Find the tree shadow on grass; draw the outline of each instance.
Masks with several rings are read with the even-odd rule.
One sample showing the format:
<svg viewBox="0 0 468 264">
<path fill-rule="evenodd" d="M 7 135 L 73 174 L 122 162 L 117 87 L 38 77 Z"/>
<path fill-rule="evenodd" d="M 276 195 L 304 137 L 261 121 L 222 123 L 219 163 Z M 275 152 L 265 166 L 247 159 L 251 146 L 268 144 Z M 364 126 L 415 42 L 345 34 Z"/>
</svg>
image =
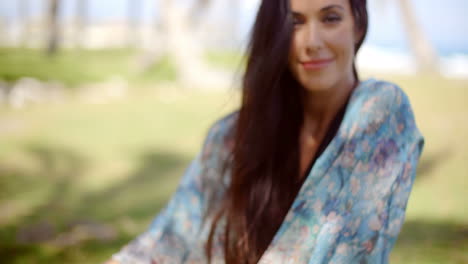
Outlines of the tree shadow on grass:
<svg viewBox="0 0 468 264">
<path fill-rule="evenodd" d="M 140 220 L 155 215 L 167 201 L 169 197 L 175 189 L 178 182 L 183 173 L 183 169 L 188 163 L 189 159 L 181 157 L 179 154 L 159 151 L 149 151 L 140 155 L 138 168 L 127 177 L 127 179 L 112 186 L 101 192 L 88 194 L 83 198 L 77 211 L 79 215 L 87 214 L 98 216 L 106 220 L 110 220 L 125 216 Z"/>
<path fill-rule="evenodd" d="M 468 263 L 468 224 L 445 221 L 413 220 L 408 220 L 404 225 L 396 243 L 394 251 L 392 253 L 392 259 L 399 263 Z"/>
<path fill-rule="evenodd" d="M 2 197 L 0 203 L 5 200 L 28 200 L 39 205 L 33 207 L 16 225 L 20 225 L 25 222 L 33 222 L 45 217 L 52 218 L 63 212 L 64 201 L 74 193 L 74 187 L 76 183 L 87 168 L 87 162 L 84 157 L 74 152 L 64 148 L 54 146 L 36 145 L 27 146 L 26 151 L 30 156 L 38 165 L 34 171 L 16 167 L 12 167 L 0 169 L 5 174 L 0 177 L 5 184 L 2 191 L 8 195 Z M 35 199 L 44 200 L 43 202 L 33 201 Z M 37 199 L 36 196 L 42 196 Z M 43 194 L 38 195 L 38 192 Z"/>
<path fill-rule="evenodd" d="M 13 223 L 3 227 L 0 231 L 0 254 L 6 263 L 27 262 L 27 259 L 41 259 L 41 262 L 60 263 L 64 261 L 76 263 L 72 256 L 77 252 L 83 255 L 100 253 L 86 252 L 91 244 L 101 244 L 100 250 L 107 248 L 114 251 L 132 238 L 147 226 L 139 226 L 134 229 L 134 233 L 120 232 L 116 221 L 120 218 L 126 218 L 137 223 L 148 222 L 157 214 L 177 185 L 184 168 L 189 160 L 176 153 L 164 151 L 147 151 L 139 156 L 137 168 L 124 180 L 109 186 L 104 191 L 84 193 L 76 188 L 81 176 L 88 170 L 89 164 L 83 156 L 68 149 L 43 145 L 35 145 L 26 149 L 40 166 L 32 172 L 19 168 L 8 168 L 8 175 L 0 175 L 1 182 L 14 182 L 3 189 L 13 194 L 17 191 L 24 190 L 12 199 L 32 199 L 26 190 L 43 189 L 45 193 L 37 206 L 31 207 L 30 211 Z M 58 249 L 53 253 L 44 253 L 42 245 L 67 232 L 77 223 L 94 224 L 101 224 L 113 227 L 117 236 L 111 241 L 87 240 L 80 243 Z M 24 179 L 21 184 L 13 183 L 19 178 Z M 0 212 L 2 203 L 6 200 L 0 200 Z"/>
<path fill-rule="evenodd" d="M 7 194 L 0 198 L 0 216 L 6 216 L 9 210 L 16 209 L 3 206 L 11 202 L 13 207 L 23 203 L 27 204 L 28 211 L 18 216 L 16 221 L 3 226 L 0 230 L 0 254 L 4 263 L 15 263 L 18 257 L 29 256 L 39 256 L 42 251 L 36 244 L 53 238 L 57 232 L 54 226 L 66 211 L 66 201 L 74 191 L 75 184 L 87 167 L 87 161 L 80 155 L 67 149 L 55 146 L 49 146 L 38 144 L 27 146 L 26 151 L 37 166 L 32 170 L 0 163 L 2 175 L 0 177 L 5 184 L 1 189 Z"/>
<path fill-rule="evenodd" d="M 426 154 L 423 151 L 423 154 L 418 165 L 417 172 L 416 182 L 426 178 L 430 173 L 431 172 L 443 163 L 450 159 L 453 155 L 453 151 L 454 150 L 449 147 L 440 150 L 434 153 L 430 153 Z"/>
</svg>

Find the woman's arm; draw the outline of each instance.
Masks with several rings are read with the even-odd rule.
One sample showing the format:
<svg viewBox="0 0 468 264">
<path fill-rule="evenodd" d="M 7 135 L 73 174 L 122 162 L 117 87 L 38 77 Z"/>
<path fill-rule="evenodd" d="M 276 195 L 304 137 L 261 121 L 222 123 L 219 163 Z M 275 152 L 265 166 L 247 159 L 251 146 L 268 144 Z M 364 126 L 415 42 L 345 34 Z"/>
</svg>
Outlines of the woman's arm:
<svg viewBox="0 0 468 264">
<path fill-rule="evenodd" d="M 203 202 L 197 182 L 203 170 L 198 156 L 190 165 L 186 171 L 176 191 L 165 208 L 158 215 L 153 221 L 149 229 L 128 244 L 119 252 L 113 256 L 112 260 L 123 263 L 149 263 L 156 258 L 162 258 L 167 261 L 173 261 L 173 263 L 178 263 L 185 253 L 190 242 L 190 238 L 194 237 L 202 217 L 201 215 Z"/>
<path fill-rule="evenodd" d="M 404 221 L 406 207 L 416 174 L 417 165 L 424 145 L 424 140 L 416 126 L 413 113 L 407 96 L 399 87 L 386 85 L 385 87 L 376 87 L 381 89 L 375 98 L 370 98 L 369 102 L 375 102 L 368 111 L 375 114 L 367 115 L 369 126 L 363 126 L 354 136 L 358 144 L 370 146 L 366 152 L 362 150 L 356 153 L 357 161 L 356 166 L 349 177 L 354 186 L 350 192 L 344 193 L 349 209 L 341 215 L 344 225 L 334 241 L 334 246 L 322 263 L 386 263 Z M 311 260 L 311 263 L 318 263 Z"/>
<path fill-rule="evenodd" d="M 367 243 L 368 247 L 365 257 L 367 263 L 386 263 L 396 241 L 404 222 L 407 204 L 414 181 L 416 173 L 417 165 L 423 146 L 423 140 L 421 139 L 413 143 L 413 145 L 408 149 L 408 158 L 405 163 L 403 163 L 401 170 L 391 189 L 391 195 L 388 200 L 385 214 L 386 218 L 382 222 L 382 226 L 378 232 L 378 238 L 372 243 Z"/>
<path fill-rule="evenodd" d="M 153 261 L 164 263 L 181 263 L 189 251 L 197 241 L 211 193 L 219 190 L 221 186 L 215 186 L 219 181 L 214 180 L 220 178 L 223 157 L 225 153 L 224 142 L 225 133 L 229 128 L 231 115 L 214 124 L 209 131 L 202 150 L 192 162 L 186 171 L 175 193 L 167 205 L 151 224 L 150 228 L 127 245 L 119 252 L 112 257 L 111 263 L 149 263 Z"/>
</svg>

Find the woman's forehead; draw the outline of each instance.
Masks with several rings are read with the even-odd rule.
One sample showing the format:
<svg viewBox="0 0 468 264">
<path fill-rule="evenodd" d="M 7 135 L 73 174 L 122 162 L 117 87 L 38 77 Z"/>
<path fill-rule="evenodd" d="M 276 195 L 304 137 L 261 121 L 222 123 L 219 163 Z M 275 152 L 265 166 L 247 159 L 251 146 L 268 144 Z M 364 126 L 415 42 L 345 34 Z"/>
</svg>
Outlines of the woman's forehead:
<svg viewBox="0 0 468 264">
<path fill-rule="evenodd" d="M 309 13 L 312 12 L 318 12 L 327 7 L 332 6 L 342 7 L 343 9 L 347 9 L 349 5 L 349 0 L 290 0 L 290 3 L 292 11 L 299 12 Z"/>
</svg>

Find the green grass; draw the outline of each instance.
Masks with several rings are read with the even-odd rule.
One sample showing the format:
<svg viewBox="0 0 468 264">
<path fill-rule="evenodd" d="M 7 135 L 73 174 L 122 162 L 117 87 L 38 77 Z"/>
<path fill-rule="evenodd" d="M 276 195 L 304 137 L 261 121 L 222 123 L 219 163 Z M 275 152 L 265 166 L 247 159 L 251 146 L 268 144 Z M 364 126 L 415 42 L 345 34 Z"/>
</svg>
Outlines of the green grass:
<svg viewBox="0 0 468 264">
<path fill-rule="evenodd" d="M 0 78 L 9 81 L 14 81 L 24 76 L 27 76 L 46 81 L 58 80 L 69 86 L 75 86 L 84 82 L 92 82 L 103 81 L 111 75 L 122 75 L 128 78 L 129 66 L 129 59 L 131 52 L 126 50 L 96 51 L 80 51 L 76 50 L 60 51 L 55 57 L 47 57 L 42 51 L 34 49 L 9 49 L 5 48 L 0 50 L 0 61 L 1 67 L 0 74 Z"/>
<path fill-rule="evenodd" d="M 43 105 L 21 110 L 2 109 L 0 113 L 1 127 L 6 128 L 13 124 L 10 129 L 0 129 L 0 247 L 0 255 L 8 257 L 8 263 L 83 263 L 83 258 L 92 263 L 93 259 L 101 261 L 146 227 L 174 190 L 179 178 L 201 144 L 209 125 L 222 114 L 231 111 L 238 99 L 236 95 L 205 93 L 144 90 L 118 103 L 106 105 L 86 105 L 77 101 L 72 101 L 65 105 Z M 59 234 L 69 232 L 69 223 L 76 221 L 94 221 L 111 225 L 119 233 L 115 241 L 108 242 L 90 241 L 75 247 L 57 249 L 49 245 L 25 245 L 16 243 L 18 234 L 24 228 L 42 222 L 49 222 Z"/>
<path fill-rule="evenodd" d="M 207 93 L 161 88 L 155 83 L 151 89 L 136 89 L 124 100 L 102 105 L 89 105 L 73 99 L 64 104 L 36 105 L 18 110 L 0 107 L 0 255 L 3 263 L 100 263 L 135 236 L 144 230 L 174 190 L 183 171 L 200 147 L 209 125 L 216 119 L 235 108 L 238 102 L 238 94 L 231 92 Z M 391 256 L 391 263 L 468 263 L 468 212 L 466 205 L 468 166 L 468 141 L 464 140 L 468 132 L 468 81 L 448 80 L 434 76 L 401 77 L 379 76 L 397 82 L 409 95 L 417 118 L 417 122 L 426 140 L 424 152 L 419 166 L 417 179 L 408 206 L 406 223 Z M 48 243 L 20 243 L 24 230 L 47 231 L 44 236 L 57 237 L 74 231 L 71 226 L 75 221 L 85 221 L 108 225 L 115 230 L 117 236 L 109 240 L 89 239 L 70 246 L 59 246 Z M 209 59 L 228 68 L 235 66 L 231 55 L 211 54 Z M 119 70 L 121 65 L 114 68 L 95 73 L 98 79 Z M 109 55 L 100 54 L 102 62 L 115 51 L 109 51 Z M 70 79 L 70 83 L 79 83 L 87 79 Z M 72 59 L 68 55 L 62 58 L 67 65 Z M 16 68 L 19 77 L 27 69 Z M 46 79 L 52 77 L 48 71 L 42 71 Z M 73 72 L 73 68 L 62 67 L 64 72 Z M 14 70 L 0 67 L 0 73 Z M 41 71 L 30 69 L 31 76 Z M 51 63 L 48 67 L 62 68 Z M 24 55 L 9 54 L 17 58 Z M 85 65 L 82 61 L 76 65 Z"/>
<path fill-rule="evenodd" d="M 82 84 L 105 81 L 114 76 L 120 76 L 135 84 L 150 83 L 163 80 L 172 81 L 176 79 L 177 75 L 174 67 L 169 58 L 166 56 L 156 63 L 144 71 L 140 70 L 138 66 L 138 60 L 142 59 L 145 55 L 137 51 L 126 49 L 94 50 L 78 50 L 70 49 L 60 50 L 54 57 L 49 57 L 41 50 L 34 49 L 0 48 L 0 80 L 11 82 L 26 76 L 45 81 L 58 81 L 69 87 L 73 87 Z M 241 64 L 241 56 L 235 52 L 208 52 L 205 57 L 213 66 L 228 69 L 237 69 Z"/>
</svg>

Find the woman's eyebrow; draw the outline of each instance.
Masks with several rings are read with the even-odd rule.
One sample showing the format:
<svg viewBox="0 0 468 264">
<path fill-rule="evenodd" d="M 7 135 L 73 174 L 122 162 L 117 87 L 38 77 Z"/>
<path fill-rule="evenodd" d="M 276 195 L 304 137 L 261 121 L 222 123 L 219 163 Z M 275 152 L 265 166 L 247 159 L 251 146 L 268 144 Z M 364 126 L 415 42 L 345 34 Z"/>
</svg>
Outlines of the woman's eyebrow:
<svg viewBox="0 0 468 264">
<path fill-rule="evenodd" d="M 291 11 L 292 15 L 297 16 L 301 16 L 302 14 L 300 12 L 292 11 L 292 13 Z"/>
<path fill-rule="evenodd" d="M 326 6 L 322 8 L 321 8 L 319 12 L 325 12 L 331 9 L 336 8 L 343 10 L 344 10 L 344 7 L 340 5 L 336 4 L 332 4 L 327 6 Z M 291 13 L 295 16 L 302 16 L 303 14 L 297 11 L 292 10 Z"/>
<path fill-rule="evenodd" d="M 340 5 L 334 4 L 326 6 L 320 10 L 320 12 L 324 12 L 334 8 L 336 8 L 344 10 L 344 7 Z"/>
</svg>

